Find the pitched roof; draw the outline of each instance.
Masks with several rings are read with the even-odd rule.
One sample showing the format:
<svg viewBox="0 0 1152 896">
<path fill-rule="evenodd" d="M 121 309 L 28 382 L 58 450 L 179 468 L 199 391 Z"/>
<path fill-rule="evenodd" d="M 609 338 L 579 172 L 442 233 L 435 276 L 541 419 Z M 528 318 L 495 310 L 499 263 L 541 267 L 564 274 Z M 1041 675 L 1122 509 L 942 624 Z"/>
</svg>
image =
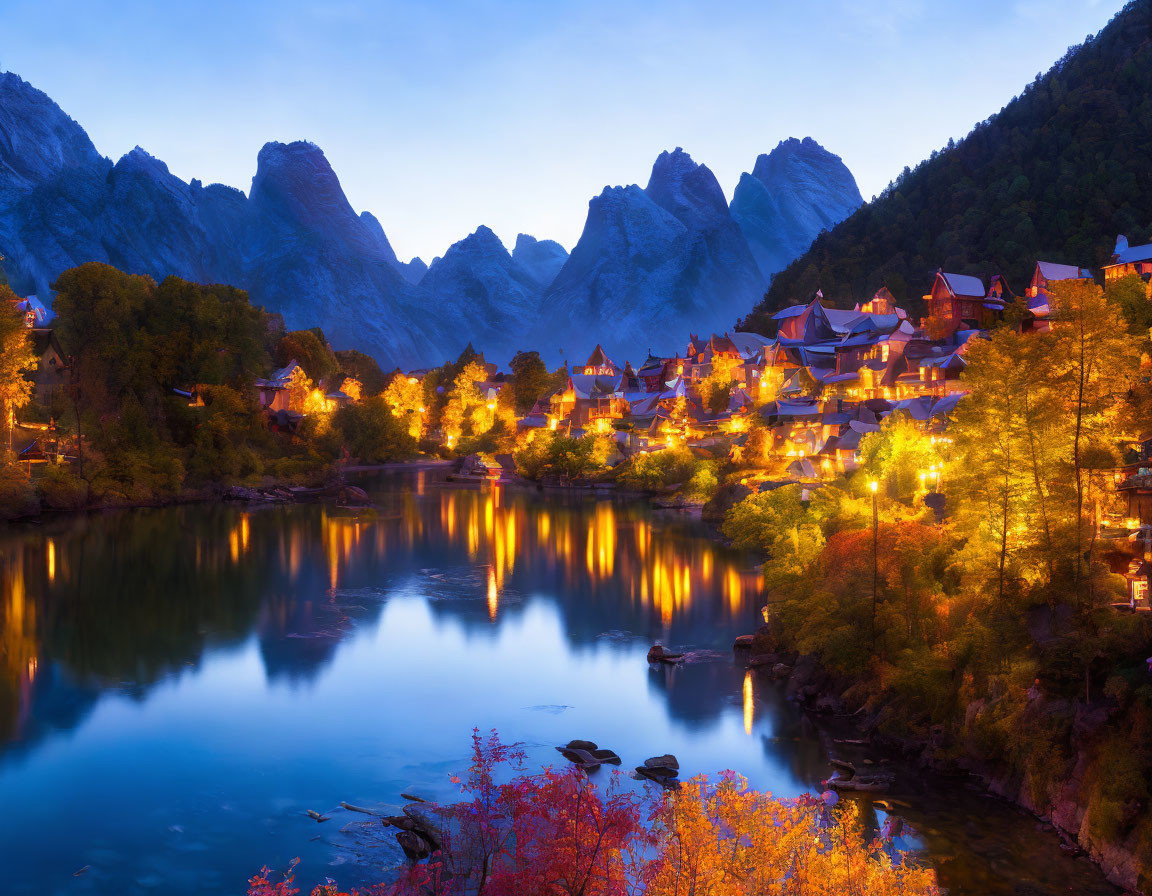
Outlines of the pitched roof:
<svg viewBox="0 0 1152 896">
<path fill-rule="evenodd" d="M 616 367 L 607 356 L 600 344 L 598 343 L 587 361 L 585 366 L 590 367 Z"/>
<path fill-rule="evenodd" d="M 1129 246 L 1126 238 L 1122 236 L 1118 238 L 1114 254 L 1110 264 L 1127 264 L 1142 261 L 1152 260 L 1152 244 L 1146 244 L 1138 246 Z"/>
<path fill-rule="evenodd" d="M 983 298 L 987 295 L 982 282 L 979 278 L 973 276 L 950 273 L 939 271 L 937 275 L 944 280 L 946 286 L 954 296 Z"/>
<path fill-rule="evenodd" d="M 294 360 L 284 367 L 274 371 L 267 379 L 257 380 L 257 386 L 268 388 L 285 388 L 294 373 L 301 366 Z"/>
<path fill-rule="evenodd" d="M 751 358 L 772 342 L 772 340 L 757 333 L 737 332 L 730 335 L 730 339 L 740 353 L 746 358 Z"/>
<path fill-rule="evenodd" d="M 1037 261 L 1037 267 L 1045 280 L 1055 281 L 1091 278 L 1091 273 L 1085 268 L 1080 268 L 1076 266 L 1042 261 Z"/>
</svg>

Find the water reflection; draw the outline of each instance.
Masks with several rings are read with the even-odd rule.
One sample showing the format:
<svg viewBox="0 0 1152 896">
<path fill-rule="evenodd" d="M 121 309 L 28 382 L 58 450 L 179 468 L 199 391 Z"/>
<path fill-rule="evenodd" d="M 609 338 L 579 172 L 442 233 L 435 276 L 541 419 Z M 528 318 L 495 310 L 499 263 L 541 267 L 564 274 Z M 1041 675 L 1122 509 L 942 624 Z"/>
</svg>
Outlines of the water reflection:
<svg viewBox="0 0 1152 896">
<path fill-rule="evenodd" d="M 689 524 L 654 522 L 645 509 L 606 501 L 550 501 L 544 506 L 534 495 L 493 487 L 475 490 L 431 488 L 423 471 L 405 488 L 383 492 L 378 510 L 356 514 L 316 505 L 268 508 L 192 507 L 107 514 L 56 521 L 47 535 L 9 534 L 0 544 L 3 573 L 3 679 L 0 683 L 0 734 L 9 745 L 24 740 L 39 662 L 58 663 L 68 679 L 89 687 L 128 686 L 142 693 L 161 679 L 197 666 L 206 648 L 256 634 L 267 679 L 301 683 L 315 679 L 359 618 L 374 619 L 390 590 L 415 591 L 433 602 L 434 611 L 485 629 L 504 615 L 522 613 L 526 598 L 542 592 L 561 606 L 566 636 L 574 644 L 591 644 L 608 628 L 667 643 L 724 647 L 730 634 L 753 620 L 760 577 L 745 557 L 700 540 Z"/>
</svg>

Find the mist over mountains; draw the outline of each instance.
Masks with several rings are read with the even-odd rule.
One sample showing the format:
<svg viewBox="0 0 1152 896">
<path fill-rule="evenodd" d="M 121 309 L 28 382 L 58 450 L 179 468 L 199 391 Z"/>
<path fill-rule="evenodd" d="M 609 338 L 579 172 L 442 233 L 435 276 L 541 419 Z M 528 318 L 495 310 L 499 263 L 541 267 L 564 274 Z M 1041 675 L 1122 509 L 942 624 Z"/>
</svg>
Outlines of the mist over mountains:
<svg viewBox="0 0 1152 896">
<path fill-rule="evenodd" d="M 56 276 L 70 267 L 94 260 L 160 280 L 169 275 L 245 288 L 253 302 L 282 313 L 289 328 L 320 326 L 336 348 L 356 348 L 377 356 L 385 366 L 426 367 L 456 356 L 470 340 L 495 360 L 505 361 L 519 348 L 538 348 L 550 363 L 583 358 L 597 341 L 619 359 L 677 350 L 689 331 L 728 330 L 760 300 L 773 275 L 862 203 L 855 181 L 840 159 L 809 138 L 785 140 L 742 177 L 730 206 L 712 172 L 679 148 L 656 158 L 647 186 L 608 187 L 590 202 L 584 231 L 570 255 L 556 242 L 521 234 L 511 252 L 483 225 L 430 263 L 398 259 L 381 224 L 371 213 L 354 211 L 321 148 L 307 142 L 268 143 L 259 152 L 250 191 L 177 179 L 162 162 L 138 147 L 115 163 L 99 154 L 84 130 L 43 93 L 12 73 L 0 73 L 0 256 L 14 290 L 48 299 Z"/>
</svg>

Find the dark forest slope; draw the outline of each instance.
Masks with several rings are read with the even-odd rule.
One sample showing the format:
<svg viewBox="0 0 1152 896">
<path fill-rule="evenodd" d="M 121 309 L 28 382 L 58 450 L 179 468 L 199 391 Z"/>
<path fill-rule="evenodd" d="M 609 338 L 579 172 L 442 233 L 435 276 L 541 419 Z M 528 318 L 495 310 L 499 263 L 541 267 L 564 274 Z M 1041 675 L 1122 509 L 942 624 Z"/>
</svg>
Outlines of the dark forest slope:
<svg viewBox="0 0 1152 896">
<path fill-rule="evenodd" d="M 978 124 L 966 138 L 902 174 L 883 194 L 815 241 L 811 248 L 776 276 L 764 299 L 742 324 L 746 328 L 772 333 L 771 313 L 821 290 L 834 305 L 850 305 L 885 285 L 916 314 L 936 268 L 982 276 L 1003 272 L 1018 292 L 1025 286 L 1037 258 L 1096 267 L 1107 260 L 1119 232 L 1139 242 L 1149 237 L 1152 218 L 1152 0 L 1133 0 L 1098 35 L 1071 49 L 1048 73 L 1038 78 L 996 115 Z"/>
</svg>

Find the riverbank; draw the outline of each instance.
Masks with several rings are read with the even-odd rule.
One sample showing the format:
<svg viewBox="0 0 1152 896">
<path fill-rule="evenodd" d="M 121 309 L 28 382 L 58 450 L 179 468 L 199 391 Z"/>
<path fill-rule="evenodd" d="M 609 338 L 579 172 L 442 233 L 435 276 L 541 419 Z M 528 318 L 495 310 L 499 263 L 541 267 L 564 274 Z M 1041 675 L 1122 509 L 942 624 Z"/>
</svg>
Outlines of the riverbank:
<svg viewBox="0 0 1152 896">
<path fill-rule="evenodd" d="M 762 678 L 782 682 L 787 698 L 800 706 L 819 725 L 829 726 L 834 721 L 841 729 L 838 742 L 869 751 L 891 764 L 904 764 L 919 774 L 941 779 L 951 786 L 964 786 L 1001 800 L 1021 810 L 1060 838 L 1062 852 L 1071 857 L 1081 856 L 1098 867 L 1108 881 L 1126 893 L 1145 895 L 1138 857 L 1123 844 L 1100 842 L 1091 836 L 1084 823 L 1087 807 L 1083 805 L 1081 789 L 1084 770 L 1091 758 L 1091 744 L 1085 744 L 1073 762 L 1079 775 L 1062 781 L 1059 788 L 1065 798 L 1057 805 L 1037 805 L 1030 795 L 1029 781 L 1003 768 L 998 769 L 940 726 L 924 737 L 896 730 L 885 724 L 895 714 L 894 701 L 876 704 L 858 698 L 860 681 L 828 673 L 815 658 L 779 649 L 764 627 L 737 654 L 744 654 L 749 669 Z M 1086 737 L 1090 725 L 1100 728 L 1099 708 L 1072 706 L 1059 709 L 1071 709 Z M 1054 710 L 1041 702 L 1036 708 L 1037 715 Z M 983 706 L 975 706 L 969 712 L 979 712 Z M 889 785 L 877 789 L 887 793 Z"/>
<path fill-rule="evenodd" d="M 145 498 L 126 498 L 120 500 L 106 496 L 97 500 L 76 500 L 64 506 L 47 506 L 41 500 L 5 518 L 3 522 L 14 524 L 31 523 L 64 515 L 94 513 L 106 510 L 122 510 L 158 508 L 232 501 L 250 503 L 289 503 L 327 498 L 339 500 L 342 486 L 348 486 L 343 477 L 349 474 L 365 474 L 375 472 L 414 472 L 447 469 L 458 462 L 451 460 L 424 458 L 380 464 L 355 464 L 319 469 L 309 476 L 288 478 L 263 477 L 260 482 L 247 484 L 215 484 L 181 490 L 174 494 Z M 351 503 L 362 504 L 367 499 L 361 490 L 351 493 Z"/>
</svg>

